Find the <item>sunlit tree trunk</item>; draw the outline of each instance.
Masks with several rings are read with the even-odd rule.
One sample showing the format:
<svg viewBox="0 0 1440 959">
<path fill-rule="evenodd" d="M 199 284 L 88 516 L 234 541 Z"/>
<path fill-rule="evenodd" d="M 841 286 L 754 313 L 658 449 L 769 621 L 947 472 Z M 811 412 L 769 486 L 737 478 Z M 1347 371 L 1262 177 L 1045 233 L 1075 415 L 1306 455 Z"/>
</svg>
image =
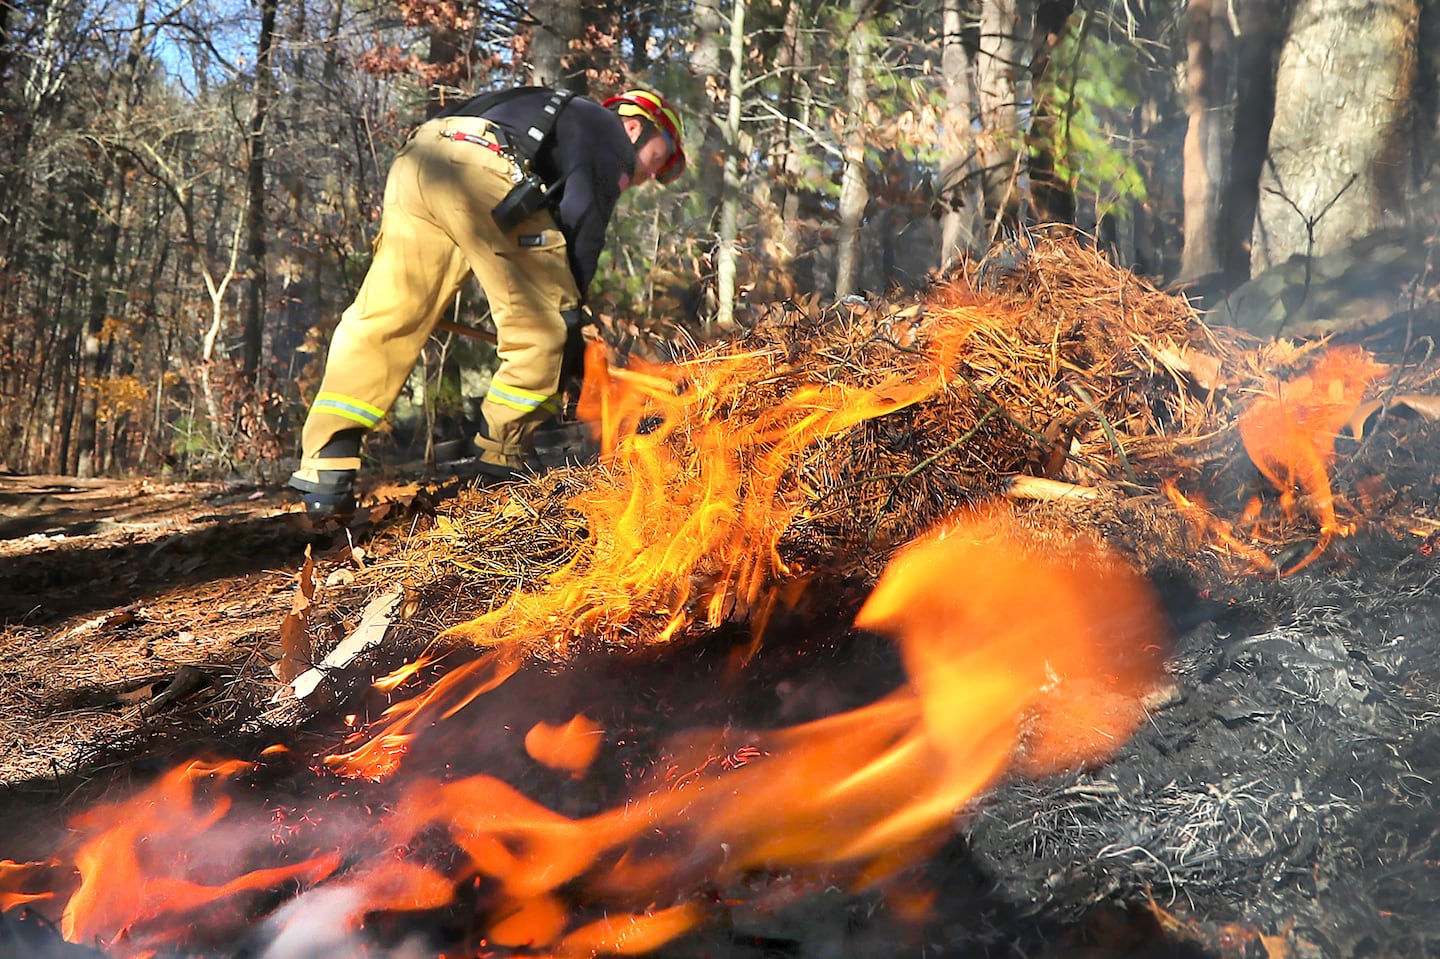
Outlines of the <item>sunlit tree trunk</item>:
<svg viewBox="0 0 1440 959">
<path fill-rule="evenodd" d="M 942 71 L 946 96 L 946 108 L 942 123 L 939 195 L 943 206 L 940 262 L 942 266 L 949 263 L 962 251 L 982 246 L 984 201 L 974 163 L 972 61 L 962 41 L 963 21 L 963 0 L 944 0 L 942 19 Z"/>
<path fill-rule="evenodd" d="M 976 64 L 977 89 L 981 129 L 977 142 L 979 147 L 978 160 L 983 172 L 983 188 L 988 236 L 993 237 L 1002 223 L 1014 221 L 1018 215 L 1017 179 L 1019 170 L 1018 89 L 1021 44 L 1018 0 L 983 0 L 981 7 L 979 49 Z"/>
<path fill-rule="evenodd" d="M 847 85 L 844 142 L 844 161 L 839 202 L 839 224 L 837 236 L 835 294 L 837 299 L 854 293 L 859 286 L 860 258 L 865 211 L 869 198 L 865 160 L 866 143 L 865 126 L 865 108 L 869 98 L 867 87 L 872 30 L 868 18 L 870 0 L 851 0 L 850 11 L 854 19 L 847 42 Z"/>
<path fill-rule="evenodd" d="M 745 39 L 744 35 L 747 0 L 734 0 L 730 17 L 728 74 L 725 97 L 726 111 L 722 129 L 725 149 L 722 172 L 723 192 L 720 208 L 716 255 L 717 310 L 716 323 L 723 328 L 732 325 L 735 307 L 739 211 L 742 187 L 740 169 L 741 108 L 744 92 Z"/>
<path fill-rule="evenodd" d="M 529 47 L 529 63 L 531 70 L 531 81 L 537 85 L 583 93 L 585 85 L 583 72 L 571 71 L 567 62 L 572 42 L 579 39 L 581 27 L 581 5 L 575 0 L 537 0 L 531 6 L 531 13 L 536 23 L 530 28 Z"/>
<path fill-rule="evenodd" d="M 1297 254 L 1323 255 L 1403 214 L 1400 198 L 1404 175 L 1405 122 L 1416 84 L 1415 30 L 1419 12 L 1415 0 L 1300 0 L 1282 51 L 1276 77 L 1276 108 L 1264 174 L 1251 265 L 1257 272 Z"/>
<path fill-rule="evenodd" d="M 760 286 L 769 298 L 791 298 L 802 288 L 808 291 L 813 285 L 808 269 L 801 278 L 800 180 L 804 163 L 804 143 L 799 132 L 810 127 L 808 73 L 811 67 L 812 17 L 806 3 L 791 1 L 788 5 L 774 64 L 779 77 L 775 122 L 771 128 L 768 151 L 768 176 L 758 178 L 754 189 L 760 211 L 766 264 L 771 274 L 767 281 L 760 280 Z"/>
<path fill-rule="evenodd" d="M 1184 238 L 1180 279 L 1188 280 L 1220 271 L 1218 222 L 1219 204 L 1217 156 L 1210 147 L 1216 137 L 1213 127 L 1218 123 L 1217 80 L 1212 71 L 1215 50 L 1222 26 L 1217 23 L 1214 0 L 1188 0 L 1186 23 L 1186 101 L 1187 123 L 1183 152 Z"/>
</svg>

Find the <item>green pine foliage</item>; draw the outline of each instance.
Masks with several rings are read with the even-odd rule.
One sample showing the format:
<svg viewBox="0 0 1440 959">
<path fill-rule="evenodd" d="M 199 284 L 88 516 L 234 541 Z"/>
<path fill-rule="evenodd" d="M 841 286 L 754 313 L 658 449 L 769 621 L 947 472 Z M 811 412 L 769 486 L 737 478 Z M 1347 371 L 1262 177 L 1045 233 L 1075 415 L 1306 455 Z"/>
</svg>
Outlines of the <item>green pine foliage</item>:
<svg viewBox="0 0 1440 959">
<path fill-rule="evenodd" d="M 1056 179 L 1068 186 L 1073 196 L 1093 199 L 1098 215 L 1114 214 L 1123 216 L 1129 205 L 1148 200 L 1147 186 L 1126 141 L 1115 129 L 1138 104 L 1137 79 L 1141 74 L 1134 45 L 1127 43 L 1107 43 L 1096 40 L 1088 29 L 1089 18 L 1076 18 L 1053 53 L 1048 71 L 1036 90 L 1036 117 L 1049 117 L 1048 122 L 1032 124 L 1031 149 L 1048 151 L 1053 159 Z"/>
</svg>

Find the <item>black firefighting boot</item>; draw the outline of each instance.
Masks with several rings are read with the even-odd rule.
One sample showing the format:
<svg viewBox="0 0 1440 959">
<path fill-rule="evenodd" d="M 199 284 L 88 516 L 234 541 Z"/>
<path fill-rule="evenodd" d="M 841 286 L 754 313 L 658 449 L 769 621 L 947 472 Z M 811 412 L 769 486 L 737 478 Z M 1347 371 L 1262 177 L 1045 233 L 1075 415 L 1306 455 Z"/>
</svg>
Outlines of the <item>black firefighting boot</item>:
<svg viewBox="0 0 1440 959">
<path fill-rule="evenodd" d="M 545 471 L 545 466 L 529 447 L 529 441 L 534 431 L 534 426 L 525 427 L 515 424 L 508 424 L 501 430 L 494 430 L 481 418 L 480 431 L 471 439 L 475 453 L 474 467 L 485 480 L 491 482 L 506 482 L 535 476 Z M 496 432 L 501 432 L 509 442 L 503 443 L 491 435 Z"/>
<path fill-rule="evenodd" d="M 301 498 L 308 516 L 315 520 L 333 518 L 343 522 L 353 516 L 356 508 L 354 489 L 358 473 L 360 444 L 365 431 L 361 428 L 340 431 L 326 443 L 315 457 L 304 460 L 301 469 L 292 474 L 288 485 L 301 492 Z M 325 469 L 320 467 L 331 462 L 340 469 Z"/>
</svg>

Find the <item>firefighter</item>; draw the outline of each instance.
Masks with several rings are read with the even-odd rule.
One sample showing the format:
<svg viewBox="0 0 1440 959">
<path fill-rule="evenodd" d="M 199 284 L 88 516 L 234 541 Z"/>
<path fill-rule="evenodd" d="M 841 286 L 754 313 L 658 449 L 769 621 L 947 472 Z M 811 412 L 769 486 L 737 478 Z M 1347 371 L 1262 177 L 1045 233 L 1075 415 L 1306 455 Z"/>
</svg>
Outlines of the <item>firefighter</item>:
<svg viewBox="0 0 1440 959">
<path fill-rule="evenodd" d="M 622 190 L 649 180 L 671 183 L 686 169 L 680 117 L 660 95 L 638 88 L 598 103 L 536 86 L 485 94 L 460 103 L 422 124 L 396 156 L 388 174 L 373 260 L 353 303 L 344 312 L 332 338 L 321 385 L 303 427 L 301 464 L 290 480 L 313 518 L 352 513 L 362 437 L 390 410 L 434 327 L 472 273 L 484 288 L 497 334 L 499 366 L 483 401 L 481 431 L 474 439 L 479 470 L 502 480 L 538 467 L 533 446 L 535 427 L 559 411 L 563 360 L 581 346 L 580 329 L 589 318 L 582 302 L 595 272 L 610 218 Z"/>
</svg>

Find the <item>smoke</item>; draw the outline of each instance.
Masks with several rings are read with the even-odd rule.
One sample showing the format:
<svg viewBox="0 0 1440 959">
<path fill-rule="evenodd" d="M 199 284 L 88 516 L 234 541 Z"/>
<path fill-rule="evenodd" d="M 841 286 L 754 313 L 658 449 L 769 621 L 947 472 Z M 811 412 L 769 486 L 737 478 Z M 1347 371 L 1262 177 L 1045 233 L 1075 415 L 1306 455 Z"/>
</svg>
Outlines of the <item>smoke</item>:
<svg viewBox="0 0 1440 959">
<path fill-rule="evenodd" d="M 363 889 L 350 885 L 317 888 L 285 904 L 263 923 L 258 939 L 263 943 L 256 959 L 335 959 L 361 955 L 375 959 L 423 959 L 427 954 L 418 938 L 407 940 L 388 952 L 379 950 L 363 933 L 362 927 L 367 895 Z"/>
</svg>

